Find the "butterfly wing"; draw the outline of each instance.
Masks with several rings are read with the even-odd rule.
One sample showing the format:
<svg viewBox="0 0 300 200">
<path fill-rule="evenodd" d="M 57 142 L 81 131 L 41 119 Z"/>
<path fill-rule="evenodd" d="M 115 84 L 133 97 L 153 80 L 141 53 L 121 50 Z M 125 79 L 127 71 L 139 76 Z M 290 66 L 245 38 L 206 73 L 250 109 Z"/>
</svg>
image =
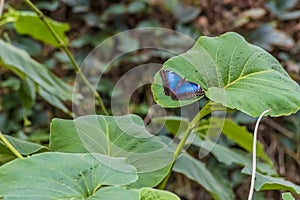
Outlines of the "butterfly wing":
<svg viewBox="0 0 300 200">
<path fill-rule="evenodd" d="M 160 76 L 161 74 L 163 84 L 164 92 L 167 96 L 170 96 L 176 89 L 176 88 L 180 83 L 183 79 L 178 75 L 174 72 L 166 70 L 161 70 L 160 72 Z"/>
<path fill-rule="evenodd" d="M 202 89 L 199 85 L 192 82 L 186 81 L 184 81 L 177 89 L 175 92 L 177 99 L 189 99 L 195 96 L 202 96 L 204 95 L 204 91 Z"/>
<path fill-rule="evenodd" d="M 174 72 L 166 70 L 161 70 L 160 73 L 161 76 L 163 81 L 163 85 L 164 91 L 167 96 L 172 96 L 170 97 L 174 100 L 189 99 L 192 97 L 197 96 L 202 96 L 204 95 L 204 91 L 202 89 L 199 85 L 192 82 L 186 81 L 177 74 Z"/>
</svg>

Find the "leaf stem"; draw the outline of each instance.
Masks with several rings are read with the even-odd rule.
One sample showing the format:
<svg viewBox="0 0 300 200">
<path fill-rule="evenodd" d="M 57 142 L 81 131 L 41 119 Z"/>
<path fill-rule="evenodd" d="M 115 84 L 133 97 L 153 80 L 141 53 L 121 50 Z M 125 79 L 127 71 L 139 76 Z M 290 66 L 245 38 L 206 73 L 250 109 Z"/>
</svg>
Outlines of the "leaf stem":
<svg viewBox="0 0 300 200">
<path fill-rule="evenodd" d="M 178 158 L 188 138 L 190 134 L 193 130 L 195 128 L 198 126 L 198 122 L 205 116 L 209 114 L 214 111 L 218 110 L 222 110 L 226 109 L 225 107 L 219 104 L 217 104 L 211 101 L 209 101 L 198 113 L 189 124 L 188 127 L 175 150 L 173 158 L 172 165 L 170 169 L 168 174 L 157 187 L 159 189 L 164 189 L 166 185 L 171 173 L 176 161 Z"/>
<path fill-rule="evenodd" d="M 24 158 L 14 147 L 6 138 L 2 133 L 0 130 L 0 138 L 7 147 L 8 148 L 9 148 L 12 153 L 15 153 L 13 154 L 17 156 L 15 157 L 22 158 L 20 159 Z"/>
<path fill-rule="evenodd" d="M 39 8 L 38 8 L 29 0 L 24 0 L 24 1 L 38 16 L 40 18 L 51 33 L 62 49 L 64 50 L 68 57 L 74 69 L 76 74 L 80 76 L 89 89 L 93 92 L 94 96 L 96 99 L 101 109 L 105 115 L 108 115 L 109 114 L 105 107 L 100 95 L 93 87 L 88 80 L 84 74 L 83 74 L 70 51 L 65 43 L 56 32 L 49 22 L 48 21 L 45 16 Z"/>
<path fill-rule="evenodd" d="M 258 127 L 260 122 L 262 118 L 266 113 L 270 111 L 269 109 L 267 110 L 265 110 L 259 117 L 256 123 L 254 131 L 253 141 L 253 145 L 252 149 L 253 153 L 252 158 L 252 169 L 251 182 L 250 189 L 249 193 L 248 200 L 252 200 L 253 195 L 254 191 L 255 176 L 256 172 L 256 149 L 257 137 Z"/>
</svg>

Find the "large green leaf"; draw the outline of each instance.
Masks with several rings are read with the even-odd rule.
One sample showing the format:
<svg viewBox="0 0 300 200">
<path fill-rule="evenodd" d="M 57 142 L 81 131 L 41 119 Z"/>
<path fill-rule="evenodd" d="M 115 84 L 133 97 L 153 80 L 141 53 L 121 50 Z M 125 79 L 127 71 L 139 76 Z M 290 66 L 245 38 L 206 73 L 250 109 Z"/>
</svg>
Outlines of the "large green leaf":
<svg viewBox="0 0 300 200">
<path fill-rule="evenodd" d="M 173 57 L 164 63 L 163 68 L 177 73 L 188 80 L 199 84 L 205 91 L 206 96 L 213 101 L 220 103 L 227 107 L 240 110 L 252 116 L 257 116 L 267 109 L 271 109 L 268 115 L 275 116 L 288 115 L 297 111 L 300 106 L 300 88 L 297 83 L 292 80 L 275 58 L 264 50 L 256 46 L 247 43 L 243 37 L 236 33 L 230 32 L 218 37 L 200 37 L 192 48 L 185 53 L 178 56 Z M 196 98 L 188 100 L 174 101 L 168 96 L 164 95 L 163 89 L 159 72 L 154 76 L 154 83 L 152 86 L 152 92 L 157 103 L 164 107 L 177 107 L 189 104 L 200 99 Z"/>
<path fill-rule="evenodd" d="M 126 157 L 129 163 L 136 167 L 138 171 L 139 179 L 135 184 L 134 187 L 152 187 L 159 183 L 167 174 L 171 164 L 173 156 L 173 152 L 157 137 L 150 134 L 144 127 L 144 123 L 140 117 L 133 115 L 128 115 L 124 116 L 88 116 L 80 117 L 74 120 L 70 120 L 54 119 L 51 124 L 50 133 L 50 150 L 66 152 L 93 152 L 116 157 Z"/>
<path fill-rule="evenodd" d="M 65 112 L 69 112 L 69 111 L 62 101 L 72 100 L 71 87 L 65 83 L 49 71 L 42 65 L 31 58 L 28 53 L 22 50 L 17 48 L 10 44 L 0 40 L 0 65 L 1 65 L 11 70 L 15 73 L 21 78 L 26 80 L 28 78 L 35 83 L 36 91 L 47 101 L 51 104 L 64 111 Z"/>
<path fill-rule="evenodd" d="M 227 184 L 223 181 L 218 180 L 218 178 L 213 175 L 206 167 L 205 164 L 195 159 L 187 154 L 184 154 L 179 157 L 174 166 L 173 171 L 184 174 L 185 175 L 190 179 L 197 182 L 198 183 L 211 194 L 214 199 L 219 200 L 230 200 L 234 199 L 234 194 L 232 188 L 230 188 L 229 184 Z"/>
<path fill-rule="evenodd" d="M 13 22 L 17 32 L 21 34 L 31 35 L 30 36 L 47 44 L 54 45 L 52 46 L 58 47 L 61 45 L 56 40 L 45 24 L 38 16 L 35 12 L 27 11 L 18 11 L 13 9 L 9 9 L 9 13 L 8 11 L 4 16 L 4 18 L 0 21 L 0 25 L 3 24 L 10 22 Z M 69 30 L 69 25 L 65 23 L 61 23 L 52 19 L 45 17 L 45 19 L 61 39 L 66 45 L 68 42 L 68 38 L 65 33 Z"/>
<path fill-rule="evenodd" d="M 136 169 L 132 166 L 125 163 L 125 158 L 114 158 L 99 154 L 79 154 L 59 153 L 49 152 L 35 155 L 31 157 L 23 159 L 17 159 L 0 167 L 0 197 L 7 199 L 37 200 L 64 199 L 86 199 L 89 197 L 100 196 L 105 186 L 117 186 L 129 184 L 137 180 Z"/>
</svg>

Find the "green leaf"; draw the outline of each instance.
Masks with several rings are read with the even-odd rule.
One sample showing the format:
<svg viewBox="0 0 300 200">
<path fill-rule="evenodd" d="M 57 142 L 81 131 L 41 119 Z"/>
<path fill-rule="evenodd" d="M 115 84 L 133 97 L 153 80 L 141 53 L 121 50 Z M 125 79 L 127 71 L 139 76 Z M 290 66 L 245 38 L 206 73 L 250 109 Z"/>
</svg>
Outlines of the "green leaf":
<svg viewBox="0 0 300 200">
<path fill-rule="evenodd" d="M 230 200 L 234 199 L 234 194 L 232 188 L 230 188 L 229 184 L 228 184 L 223 181 L 219 180 L 206 168 L 205 164 L 197 160 L 185 153 L 179 157 L 174 166 L 173 171 L 184 174 L 186 176 L 190 179 L 197 182 L 198 183 L 206 190 L 210 193 L 215 200 Z"/>
<path fill-rule="evenodd" d="M 215 156 L 218 161 L 223 163 L 227 165 L 237 164 L 241 166 L 245 166 L 244 170 L 248 169 L 247 170 L 251 173 L 252 161 L 251 155 L 250 155 L 245 152 L 238 149 L 226 147 L 219 144 L 215 144 L 207 140 L 206 139 L 205 143 L 211 143 L 207 146 L 213 146 L 214 144 L 214 148 L 210 152 Z M 271 164 L 266 164 L 258 161 L 257 166 L 257 170 L 263 173 L 270 175 L 277 175 L 276 171 L 269 165 Z M 201 148 L 206 148 L 203 144 L 203 140 L 202 140 L 197 137 L 193 140 L 193 144 Z"/>
<path fill-rule="evenodd" d="M 31 109 L 31 108 L 34 104 L 35 103 L 36 95 L 35 89 L 34 82 L 27 77 L 21 83 L 21 87 L 18 91 L 18 94 L 23 105 L 26 109 Z"/>
<path fill-rule="evenodd" d="M 113 186 L 115 187 L 105 187 L 101 188 L 92 196 L 86 199 L 91 200 L 113 200 L 140 200 L 140 195 L 138 191 L 134 189 L 130 189 L 123 187 L 119 187 Z"/>
<path fill-rule="evenodd" d="M 29 155 L 37 152 L 43 150 L 47 150 L 48 148 L 44 146 L 39 144 L 26 141 L 15 138 L 8 135 L 5 135 L 6 139 L 12 144 L 17 151 L 23 155 Z M 7 148 L 4 143 L 0 140 L 0 151 L 1 153 L 4 148 Z"/>
<path fill-rule="evenodd" d="M 169 11 L 170 13 L 174 15 L 174 16 L 179 22 L 186 23 L 190 22 L 196 19 L 196 18 L 199 14 L 201 11 L 201 9 L 199 5 L 195 6 L 190 5 L 186 2 L 182 2 L 177 0 L 166 0 L 162 2 L 162 6 L 163 6 L 165 10 Z"/>
<path fill-rule="evenodd" d="M 47 44 L 54 45 L 52 46 L 58 47 L 61 45 L 56 40 L 43 21 L 39 18 L 35 12 L 27 11 L 19 11 L 11 9 L 10 9 L 8 13 L 4 17 L 10 19 L 9 21 L 14 23 L 16 30 L 19 34 L 23 34 L 30 35 L 30 36 Z M 66 45 L 68 42 L 68 38 L 65 33 L 69 30 L 69 25 L 66 23 L 61 23 L 52 19 L 45 17 L 45 19 L 53 29 L 56 33 L 62 40 Z"/>
<path fill-rule="evenodd" d="M 139 190 L 140 192 L 141 197 L 140 200 L 180 200 L 180 198 L 174 194 L 170 192 L 162 190 L 159 190 L 151 188 L 143 188 Z"/>
<path fill-rule="evenodd" d="M 133 187 L 151 187 L 157 185 L 167 174 L 171 164 L 173 156 L 173 152 L 162 142 L 160 138 L 152 135 L 145 129 L 143 120 L 139 117 L 134 115 L 127 115 L 125 116 L 88 116 L 80 117 L 74 120 L 70 120 L 54 119 L 51 124 L 50 131 L 50 149 L 63 152 L 87 152 L 100 153 L 106 155 L 117 157 L 126 157 L 129 164 L 131 164 L 137 168 L 139 179 Z"/>
<path fill-rule="evenodd" d="M 251 40 L 254 44 L 263 48 L 270 51 L 273 49 L 273 46 L 277 46 L 285 48 L 291 48 L 295 43 L 292 37 L 291 37 L 285 32 L 279 30 L 273 27 L 274 26 L 270 23 L 265 23 L 260 25 L 257 29 L 252 32 L 251 32 L 250 36 Z"/>
<path fill-rule="evenodd" d="M 127 8 L 127 12 L 131 14 L 135 14 L 139 13 L 146 12 L 147 8 L 147 6 L 146 2 L 140 1 L 134 1 L 130 3 Z"/>
<path fill-rule="evenodd" d="M 297 1 L 298 0 L 287 0 L 283 1 L 273 0 L 268 0 L 266 4 L 265 3 L 266 8 L 270 10 L 276 17 L 282 20 L 287 20 L 296 19 L 300 17 L 300 10 L 290 11 L 289 10 L 293 8 L 296 5 Z"/>
<path fill-rule="evenodd" d="M 187 80 L 198 84 L 205 90 L 206 96 L 211 100 L 233 109 L 237 109 L 251 116 L 258 116 L 267 109 L 272 109 L 267 115 L 274 116 L 288 115 L 296 112 L 300 106 L 300 88 L 297 83 L 293 81 L 275 58 L 264 50 L 256 46 L 247 43 L 243 37 L 236 33 L 230 32 L 218 37 L 200 37 L 192 48 L 185 53 L 178 56 L 173 57 L 164 63 L 163 69 L 174 71 Z M 154 76 L 154 82 L 152 89 L 155 101 L 163 107 L 177 107 L 190 104 L 198 100 L 199 98 L 187 100 L 174 101 L 168 96 L 164 94 L 159 73 Z"/>
<path fill-rule="evenodd" d="M 39 144 L 34 143 L 22 140 L 6 135 L 5 134 L 6 139 L 14 146 L 17 151 L 23 155 L 29 155 L 37 152 L 46 151 L 48 150 L 48 148 Z M 7 147 L 0 139 L 0 165 L 1 165 L 8 162 L 9 161 L 15 159 L 16 157 Z"/>
<path fill-rule="evenodd" d="M 49 71 L 42 65 L 31 58 L 28 53 L 0 40 L 0 64 L 5 67 L 12 71 L 16 74 L 21 78 L 25 80 L 28 78 L 33 81 L 36 87 L 36 91 L 51 104 L 59 108 L 68 114 L 70 112 L 67 108 L 61 101 L 72 101 L 72 91 L 70 86 L 65 83 Z M 34 95 L 32 93 L 33 86 L 31 82 L 30 85 L 31 89 L 27 91 L 27 95 L 30 95 L 30 98 L 34 99 Z M 27 102 L 26 105 L 31 103 L 33 102 Z"/>
<path fill-rule="evenodd" d="M 222 127 L 223 125 L 222 133 L 228 138 L 232 140 L 241 147 L 248 151 L 248 152 L 252 152 L 253 134 L 247 131 L 248 130 L 244 127 L 240 126 L 232 121 L 233 120 L 225 119 L 225 120 L 214 117 L 215 118 L 211 118 L 208 120 L 202 121 L 199 125 L 200 127 L 206 124 L 208 124 L 210 128 L 211 126 Z M 256 145 L 257 152 L 257 156 L 261 158 L 265 161 L 267 162 L 271 165 L 273 165 L 271 160 L 264 150 L 264 146 L 258 141 L 257 142 L 257 147 Z"/>
<path fill-rule="evenodd" d="M 186 118 L 184 118 L 176 116 L 169 116 L 165 117 L 157 117 L 152 119 L 152 120 L 154 123 L 163 124 L 165 125 L 168 131 L 174 135 L 176 135 L 182 133 L 188 128 L 189 120 Z"/>
<path fill-rule="evenodd" d="M 264 190 L 286 190 L 297 194 L 300 195 L 300 186 L 297 185 L 289 181 L 282 179 L 284 178 L 273 177 L 261 174 L 257 172 L 256 175 L 255 188 L 257 191 Z"/>
<path fill-rule="evenodd" d="M 104 186 L 117 186 L 129 184 L 137 180 L 136 170 L 133 166 L 126 164 L 125 158 L 115 158 L 97 154 L 74 154 L 49 152 L 36 155 L 23 159 L 17 159 L 7 164 L 0 167 L 0 194 L 6 199 L 17 199 L 28 200 L 37 199 L 41 200 L 58 199 L 86 199 L 101 195 L 103 189 L 104 194 L 107 191 Z M 105 195 L 107 196 L 113 194 L 113 190 Z M 21 167 L 22 172 L 19 171 Z"/>
<path fill-rule="evenodd" d="M 295 200 L 295 199 L 292 195 L 291 193 L 287 192 L 283 193 L 282 194 L 282 199 L 285 200 Z"/>
</svg>

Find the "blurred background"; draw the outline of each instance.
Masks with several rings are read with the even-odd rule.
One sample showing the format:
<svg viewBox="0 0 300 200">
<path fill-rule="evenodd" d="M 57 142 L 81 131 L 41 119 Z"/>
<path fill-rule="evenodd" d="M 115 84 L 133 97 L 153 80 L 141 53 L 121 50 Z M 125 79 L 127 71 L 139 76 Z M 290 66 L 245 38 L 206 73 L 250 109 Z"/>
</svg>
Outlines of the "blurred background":
<svg viewBox="0 0 300 200">
<path fill-rule="evenodd" d="M 90 51 L 102 41 L 120 32 L 136 28 L 147 27 L 160 27 L 175 30 L 196 39 L 201 35 L 210 36 L 216 36 L 229 31 L 237 32 L 244 36 L 247 41 L 263 48 L 277 58 L 288 73 L 296 82 L 300 83 L 300 0 L 250 0 L 246 1 L 242 0 L 126 0 L 122 1 L 106 0 L 54 0 L 50 1 L 38 0 L 33 3 L 42 10 L 46 16 L 63 23 L 68 23 L 70 27 L 67 33 L 69 40 L 69 47 L 79 65 Z M 20 98 L 22 94 L 23 81 L 12 71 L 2 67 L 0 62 L 0 130 L 4 133 L 26 140 L 44 144 L 48 144 L 49 124 L 53 117 L 70 118 L 69 115 L 39 96 L 35 97 L 28 105 Z M 268 117 L 262 124 L 263 135 L 259 135 L 259 139 L 264 146 L 267 153 L 274 163 L 275 168 L 280 175 L 299 185 L 300 178 L 300 112 L 290 116 L 273 119 Z M 0 27 L 1 38 L 26 51 L 36 60 L 44 65 L 62 80 L 72 86 L 74 82 L 75 73 L 65 53 L 57 48 L 35 40 L 31 37 L 17 33 L 12 24 L 3 22 Z M 102 95 L 105 105 L 109 107 L 112 88 L 121 76 L 133 67 L 146 63 L 163 63 L 172 55 L 150 50 L 141 50 L 123 56 L 116 60 L 102 78 L 97 89 Z M 220 175 L 226 173 L 230 178 L 231 185 L 234 189 L 237 199 L 246 199 L 249 183 L 249 178 L 244 176 L 233 166 L 221 166 L 212 158 L 208 156 L 203 160 L 211 170 Z M 175 192 L 184 199 L 192 200 L 197 199 L 211 199 L 210 195 L 198 184 L 179 174 L 174 174 L 169 182 L 167 189 Z M 136 91 L 132 97 L 129 107 L 131 113 L 137 114 L 146 119 L 148 108 L 154 103 L 150 88 L 150 84 Z M 229 113 L 229 117 L 239 124 L 247 126 L 249 131 L 253 131 L 255 119 L 239 112 Z M 4 14 L 8 9 L 25 10 L 30 10 L 22 1 L 14 0 L 7 0 L 5 4 Z M 280 199 L 279 191 L 268 191 L 256 194 L 256 199 Z M 131 37 L 117 44 L 127 48 L 131 45 L 141 46 L 141 38 Z M 66 101 L 65 106 L 71 110 L 71 101 Z M 166 42 L 175 43 L 177 38 L 173 38 Z M 147 40 L 146 36 L 142 40 Z M 2 163 L 6 162 L 0 159 Z"/>
</svg>

